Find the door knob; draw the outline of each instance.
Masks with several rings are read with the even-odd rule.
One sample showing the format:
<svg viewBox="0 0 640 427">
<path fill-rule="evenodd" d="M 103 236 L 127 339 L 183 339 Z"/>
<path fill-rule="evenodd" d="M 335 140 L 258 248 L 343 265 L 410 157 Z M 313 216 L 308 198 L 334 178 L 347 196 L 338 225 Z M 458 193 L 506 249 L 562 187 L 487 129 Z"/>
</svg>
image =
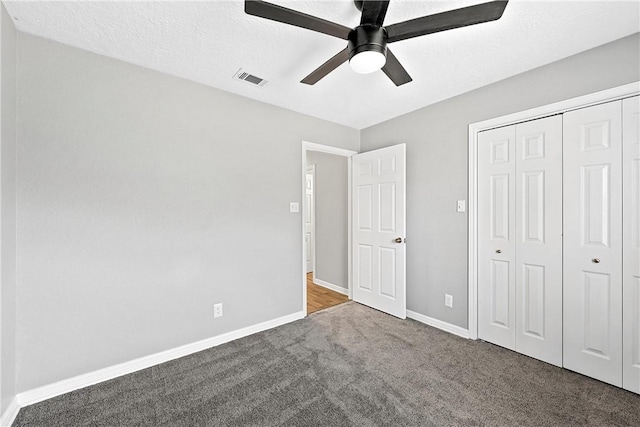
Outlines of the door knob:
<svg viewBox="0 0 640 427">
<path fill-rule="evenodd" d="M 402 243 L 403 241 L 404 240 L 400 237 L 398 237 L 394 240 L 396 244 L 397 243 Z"/>
<path fill-rule="evenodd" d="M 499 249 L 498 248 L 495 252 L 499 254 L 502 253 L 502 250 Z"/>
<path fill-rule="evenodd" d="M 598 258 L 593 258 L 591 261 L 594 263 L 600 263 L 600 259 Z"/>
</svg>

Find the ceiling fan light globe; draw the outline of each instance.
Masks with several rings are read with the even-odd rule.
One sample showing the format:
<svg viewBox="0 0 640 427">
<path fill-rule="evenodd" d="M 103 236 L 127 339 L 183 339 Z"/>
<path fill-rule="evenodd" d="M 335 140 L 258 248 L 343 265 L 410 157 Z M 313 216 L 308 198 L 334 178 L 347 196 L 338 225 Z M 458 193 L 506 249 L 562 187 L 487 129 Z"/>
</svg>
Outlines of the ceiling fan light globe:
<svg viewBox="0 0 640 427">
<path fill-rule="evenodd" d="M 386 57 L 383 53 L 376 51 L 363 51 L 353 56 L 349 62 L 352 69 L 356 72 L 362 74 L 368 74 L 380 70 L 386 64 Z"/>
</svg>

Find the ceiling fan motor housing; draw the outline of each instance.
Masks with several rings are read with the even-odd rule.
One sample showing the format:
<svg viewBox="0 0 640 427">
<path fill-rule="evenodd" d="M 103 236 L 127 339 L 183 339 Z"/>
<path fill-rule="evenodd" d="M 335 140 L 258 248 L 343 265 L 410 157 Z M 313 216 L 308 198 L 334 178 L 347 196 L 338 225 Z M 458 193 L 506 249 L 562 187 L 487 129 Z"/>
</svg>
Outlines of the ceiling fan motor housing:
<svg viewBox="0 0 640 427">
<path fill-rule="evenodd" d="M 349 34 L 348 38 L 349 56 L 349 60 L 359 53 L 367 51 L 373 51 L 381 53 L 386 57 L 387 55 L 387 35 L 386 30 L 382 27 L 367 25 L 360 25 L 352 30 Z"/>
</svg>

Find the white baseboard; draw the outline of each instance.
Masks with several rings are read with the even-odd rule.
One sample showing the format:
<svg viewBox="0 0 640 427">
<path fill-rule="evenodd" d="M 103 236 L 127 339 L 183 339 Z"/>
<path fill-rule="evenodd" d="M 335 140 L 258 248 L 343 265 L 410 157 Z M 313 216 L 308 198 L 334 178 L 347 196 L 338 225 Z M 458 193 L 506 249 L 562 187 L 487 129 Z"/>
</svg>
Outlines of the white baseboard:
<svg viewBox="0 0 640 427">
<path fill-rule="evenodd" d="M 348 289 L 342 287 L 322 280 L 314 277 L 313 279 L 313 283 L 317 285 L 321 286 L 339 293 L 346 295 L 348 295 Z"/>
<path fill-rule="evenodd" d="M 247 336 L 301 319 L 305 317 L 304 311 L 300 311 L 292 314 L 233 331 L 203 340 L 150 355 L 67 379 L 24 392 L 18 394 L 16 406 L 20 408 L 57 396 L 82 388 L 102 382 L 172 360 L 185 356 Z"/>
<path fill-rule="evenodd" d="M 470 337 L 468 329 L 463 328 L 440 320 L 429 317 L 413 311 L 407 310 L 406 313 L 407 317 L 420 322 L 434 327 L 461 337 L 469 339 Z"/>
<path fill-rule="evenodd" d="M 20 408 L 17 397 L 14 397 L 0 418 L 0 426 L 5 427 L 10 427 L 13 423 L 18 414 Z"/>
</svg>

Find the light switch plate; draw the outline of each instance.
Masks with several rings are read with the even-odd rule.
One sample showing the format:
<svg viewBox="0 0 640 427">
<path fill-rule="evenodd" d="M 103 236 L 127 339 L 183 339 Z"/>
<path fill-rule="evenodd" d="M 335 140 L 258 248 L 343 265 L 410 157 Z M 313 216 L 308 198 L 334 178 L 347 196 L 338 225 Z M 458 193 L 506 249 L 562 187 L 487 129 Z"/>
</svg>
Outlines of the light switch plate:
<svg viewBox="0 0 640 427">
<path fill-rule="evenodd" d="M 465 212 L 466 210 L 466 201 L 464 200 L 458 200 L 457 203 L 457 212 Z"/>
<path fill-rule="evenodd" d="M 290 202 L 290 213 L 295 213 L 299 212 L 299 203 L 297 202 Z"/>
</svg>

